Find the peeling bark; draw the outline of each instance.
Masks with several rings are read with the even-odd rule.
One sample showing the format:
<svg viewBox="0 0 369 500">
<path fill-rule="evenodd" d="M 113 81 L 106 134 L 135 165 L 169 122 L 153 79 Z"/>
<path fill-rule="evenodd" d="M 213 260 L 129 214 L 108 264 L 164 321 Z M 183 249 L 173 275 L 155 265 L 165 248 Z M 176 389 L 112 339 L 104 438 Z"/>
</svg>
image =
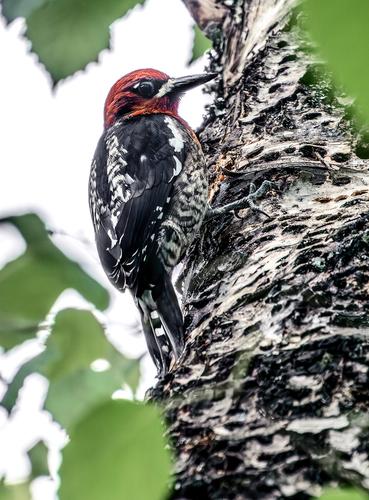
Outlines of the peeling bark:
<svg viewBox="0 0 369 500">
<path fill-rule="evenodd" d="M 216 102 L 200 135 L 211 171 L 213 205 L 222 205 L 247 194 L 250 182 L 274 181 L 275 188 L 260 202 L 272 219 L 244 210 L 242 220 L 232 214 L 208 223 L 185 261 L 184 303 L 187 340 L 185 354 L 173 371 L 151 391 L 151 397 L 162 402 L 166 411 L 170 435 L 177 453 L 176 484 L 172 499 L 302 499 L 319 494 L 323 485 L 349 482 L 369 489 L 368 349 L 369 345 L 369 161 L 367 138 L 354 130 L 350 110 L 350 100 L 332 89 L 332 84 L 317 62 L 293 12 L 291 0 L 248 0 L 224 3 L 228 11 L 215 41 L 211 70 L 220 69 L 223 78 L 216 89 Z M 207 5 L 199 0 L 188 4 Z"/>
<path fill-rule="evenodd" d="M 215 0 L 183 0 L 184 3 L 192 15 L 192 16 L 202 31 L 209 35 L 213 34 L 215 28 L 221 25 L 228 11 L 227 6 Z"/>
</svg>

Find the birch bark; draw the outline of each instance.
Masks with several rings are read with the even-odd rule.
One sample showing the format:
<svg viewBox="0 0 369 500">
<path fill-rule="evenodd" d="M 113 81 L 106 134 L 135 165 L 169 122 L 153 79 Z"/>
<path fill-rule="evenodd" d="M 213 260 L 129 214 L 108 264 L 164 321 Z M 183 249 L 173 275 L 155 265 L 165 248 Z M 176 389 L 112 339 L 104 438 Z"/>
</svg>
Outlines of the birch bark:
<svg viewBox="0 0 369 500">
<path fill-rule="evenodd" d="M 369 173 L 369 147 L 366 135 L 354 130 L 349 99 L 336 90 L 314 54 L 301 28 L 292 0 L 184 0 L 201 27 L 215 39 L 210 66 L 222 75 L 214 90 L 216 97 L 200 136 L 208 161 L 212 185 L 211 194 L 215 206 L 233 201 L 248 193 L 250 182 L 273 181 L 275 186 L 260 202 L 271 219 L 244 209 L 239 219 L 233 214 L 209 222 L 185 261 L 184 301 L 187 344 L 182 361 L 169 376 L 152 390 L 152 397 L 165 405 L 170 435 L 177 453 L 176 484 L 172 499 L 303 499 L 319 494 L 322 485 L 348 481 L 369 490 L 368 389 L 369 344 Z"/>
</svg>

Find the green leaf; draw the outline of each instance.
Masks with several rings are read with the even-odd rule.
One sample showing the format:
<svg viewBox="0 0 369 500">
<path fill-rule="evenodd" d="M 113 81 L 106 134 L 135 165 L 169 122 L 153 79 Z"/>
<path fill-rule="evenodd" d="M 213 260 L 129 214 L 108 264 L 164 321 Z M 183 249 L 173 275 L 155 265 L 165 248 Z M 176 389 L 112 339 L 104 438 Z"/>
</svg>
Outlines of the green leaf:
<svg viewBox="0 0 369 500">
<path fill-rule="evenodd" d="M 72 288 L 76 290 L 99 309 L 105 309 L 109 304 L 109 294 L 104 288 L 84 271 L 79 264 L 67 258 L 49 239 L 45 226 L 36 214 L 26 215 L 2 219 L 2 222 L 9 222 L 16 226 L 26 241 L 27 248 L 24 254 L 9 263 L 0 270 L 0 345 L 6 350 L 34 336 L 37 332 L 39 323 L 44 321 L 52 306 L 58 297 L 65 289 Z"/>
<path fill-rule="evenodd" d="M 189 64 L 193 62 L 204 54 L 208 50 L 212 47 L 212 43 L 204 34 L 196 24 L 193 28 L 194 42 L 193 40 L 192 55 Z"/>
<path fill-rule="evenodd" d="M 28 483 L 23 483 L 15 485 L 5 485 L 2 483 L 0 483 L 0 500 L 31 500 L 31 497 Z"/>
<path fill-rule="evenodd" d="M 35 337 L 38 329 L 38 323 L 27 323 L 23 325 L 22 321 L 17 322 L 16 318 L 12 319 L 9 323 L 5 320 L 1 318 L 1 310 L 0 313 L 0 346 L 6 351 L 11 349 L 18 345 L 19 345 L 28 340 Z"/>
<path fill-rule="evenodd" d="M 140 365 L 139 360 L 130 360 L 131 362 L 125 371 L 125 383 L 129 386 L 133 393 L 134 395 L 137 391 L 141 376 Z"/>
<path fill-rule="evenodd" d="M 53 329 L 47 341 L 45 351 L 24 365 L 17 374 L 7 391 L 2 402 L 3 406 L 10 411 L 14 405 L 25 378 L 31 373 L 37 372 L 48 378 L 50 385 L 45 404 L 45 408 L 50 411 L 56 420 L 68 430 L 88 412 L 99 404 L 110 399 L 113 392 L 129 381 L 130 377 L 139 370 L 138 360 L 126 358 L 115 350 L 106 337 L 101 325 L 96 319 L 91 312 L 71 309 L 66 309 L 57 314 Z M 97 359 L 104 359 L 109 362 L 110 368 L 101 372 L 95 372 L 90 367 L 91 363 Z"/>
<path fill-rule="evenodd" d="M 83 68 L 90 62 L 97 59 L 98 54 L 109 46 L 109 27 L 112 22 L 121 17 L 138 4 L 142 4 L 144 0 L 54 0 L 46 3 L 38 9 L 33 11 L 27 20 L 27 30 L 26 35 L 32 43 L 32 50 L 36 52 L 55 82 L 64 78 Z"/>
<path fill-rule="evenodd" d="M 18 17 L 22 17 L 27 18 L 32 12 L 34 10 L 38 8 L 49 0 L 2 0 L 2 13 L 8 22 L 10 22 Z"/>
<path fill-rule="evenodd" d="M 101 406 L 91 413 L 76 426 L 71 435 L 71 441 L 63 451 L 63 461 L 60 472 L 61 481 L 60 500 L 80 499 L 99 500 L 106 498 L 113 500 L 129 499 L 134 500 L 163 500 L 167 495 L 170 482 L 171 460 L 167 442 L 164 438 L 160 414 L 156 407 L 123 401 L 112 401 Z"/>
<path fill-rule="evenodd" d="M 358 110 L 368 119 L 369 115 L 369 95 L 368 91 L 369 69 L 367 62 L 367 49 L 369 45 L 369 32 L 368 28 L 369 4 L 368 0 L 307 0 L 303 5 L 306 16 L 307 28 L 318 45 L 322 55 L 335 76 L 338 83 L 344 86 L 347 92 L 357 99 Z"/>
<path fill-rule="evenodd" d="M 362 490 L 355 488 L 327 488 L 319 498 L 321 500 L 368 500 L 369 497 Z"/>
<path fill-rule="evenodd" d="M 48 449 L 43 441 L 40 441 L 28 451 L 28 455 L 31 463 L 32 474 L 31 472 L 32 480 L 40 476 L 49 476 L 48 459 Z"/>
</svg>

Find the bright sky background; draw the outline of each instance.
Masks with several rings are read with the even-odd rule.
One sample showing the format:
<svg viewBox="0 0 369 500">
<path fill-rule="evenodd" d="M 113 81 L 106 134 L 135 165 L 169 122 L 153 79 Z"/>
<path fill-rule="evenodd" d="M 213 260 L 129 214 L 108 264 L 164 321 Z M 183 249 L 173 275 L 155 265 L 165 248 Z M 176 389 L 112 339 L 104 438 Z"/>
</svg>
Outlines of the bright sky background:
<svg viewBox="0 0 369 500">
<path fill-rule="evenodd" d="M 69 255 L 79 260 L 84 267 L 112 292 L 112 305 L 106 315 L 108 333 L 114 344 L 129 355 L 136 356 L 147 351 L 143 337 L 130 333 L 138 323 L 138 314 L 128 293 L 120 295 L 110 286 L 100 267 L 93 243 L 93 233 L 88 209 L 87 186 L 90 163 L 98 139 L 102 131 L 102 116 L 104 100 L 111 85 L 124 74 L 138 68 L 151 67 L 164 71 L 173 76 L 203 72 L 204 59 L 188 67 L 191 52 L 193 23 L 181 0 L 146 0 L 145 7 L 137 6 L 125 19 L 115 22 L 112 27 L 112 50 L 101 53 L 98 63 L 91 63 L 86 70 L 60 84 L 53 93 L 48 75 L 29 51 L 29 43 L 21 36 L 24 31 L 24 22 L 18 19 L 8 27 L 0 20 L 0 65 L 1 71 L 0 90 L 0 159 L 1 171 L 0 194 L 0 215 L 36 211 L 44 217 L 50 228 L 69 235 L 54 237 L 54 242 Z M 28 466 L 21 451 L 30 446 L 37 436 L 44 438 L 53 448 L 49 458 L 55 467 L 60 458 L 57 450 L 65 440 L 65 436 L 52 421 L 50 415 L 40 411 L 47 383 L 40 376 L 34 376 L 28 380 L 19 403 L 19 411 L 8 421 L 5 414 L 0 412 L 0 476 L 4 471 L 11 482 L 26 476 Z M 201 123 L 206 98 L 200 89 L 195 89 L 183 98 L 180 110 L 183 117 L 195 128 Z M 39 348 L 32 343 L 25 349 L 17 349 L 5 356 L 0 356 L 0 374 L 6 379 L 11 379 L 17 366 Z M 1 231 L 0 265 L 20 254 L 25 249 L 20 237 L 8 228 Z M 33 487 L 33 500 L 52 500 L 55 496 L 55 485 L 41 479 Z M 143 379 L 140 390 L 141 397 L 154 380 L 155 369 L 146 355 L 143 361 Z M 68 292 L 58 301 L 58 307 L 86 305 L 76 293 Z"/>
</svg>

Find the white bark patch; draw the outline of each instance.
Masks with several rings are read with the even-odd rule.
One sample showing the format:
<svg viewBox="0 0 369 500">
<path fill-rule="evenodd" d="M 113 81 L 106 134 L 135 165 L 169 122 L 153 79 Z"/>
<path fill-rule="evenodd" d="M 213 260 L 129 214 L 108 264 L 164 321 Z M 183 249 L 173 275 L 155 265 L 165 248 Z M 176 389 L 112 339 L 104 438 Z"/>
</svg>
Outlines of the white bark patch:
<svg viewBox="0 0 369 500">
<path fill-rule="evenodd" d="M 336 417 L 326 418 L 316 418 L 298 419 L 291 422 L 286 428 L 289 431 L 295 432 L 299 434 L 303 434 L 308 433 L 317 434 L 323 431 L 331 429 L 335 430 L 340 429 L 347 427 L 349 423 L 346 416 L 342 416 L 335 418 Z"/>
<path fill-rule="evenodd" d="M 354 428 L 350 428 L 346 430 L 341 432 L 332 430 L 329 433 L 329 441 L 333 449 L 337 450 L 341 452 L 351 454 L 353 450 L 357 449 L 360 444 L 360 442 L 357 436 L 360 434 L 360 428 L 356 427 Z"/>
</svg>

